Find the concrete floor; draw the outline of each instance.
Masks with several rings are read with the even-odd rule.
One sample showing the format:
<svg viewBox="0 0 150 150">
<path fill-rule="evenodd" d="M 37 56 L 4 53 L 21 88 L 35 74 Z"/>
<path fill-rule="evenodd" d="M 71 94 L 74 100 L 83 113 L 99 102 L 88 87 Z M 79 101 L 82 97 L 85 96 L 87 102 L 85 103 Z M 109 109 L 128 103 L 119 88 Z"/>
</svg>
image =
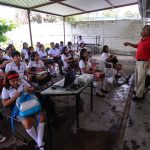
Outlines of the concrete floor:
<svg viewBox="0 0 150 150">
<path fill-rule="evenodd" d="M 55 99 L 59 99 L 59 101 L 55 100 L 58 118 L 57 122 L 52 122 L 52 133 L 54 148 L 54 150 L 113 150 L 113 147 L 116 141 L 121 121 L 129 92 L 130 88 L 130 84 L 124 84 L 122 78 L 117 85 L 114 85 L 108 81 L 107 85 L 109 93 L 107 94 L 105 98 L 100 98 L 94 95 L 94 108 L 92 112 L 90 110 L 90 99 L 88 94 L 82 94 L 81 98 L 80 121 L 80 129 L 76 131 L 75 110 L 75 98 L 71 96 L 69 97 L 55 97 Z M 146 108 L 142 109 L 144 104 L 138 104 L 138 108 L 136 109 L 137 105 L 133 103 L 132 108 L 133 106 L 136 111 L 136 116 L 130 115 L 133 120 L 133 127 L 127 127 L 126 137 L 124 145 L 125 150 L 130 150 L 133 145 L 137 148 L 137 144 L 141 146 L 139 147 L 147 147 L 148 150 L 148 139 L 150 139 L 148 135 L 150 131 L 149 127 L 148 115 L 145 118 L 144 114 L 149 114 L 148 105 L 150 102 L 146 101 Z M 0 121 L 0 127 L 2 134 L 6 135 L 9 139 L 4 143 L 0 143 L 0 150 L 10 150 L 8 149 L 15 150 L 34 150 L 34 142 L 26 135 L 24 131 L 21 127 L 17 125 L 16 127 L 20 133 L 23 133 L 29 141 L 29 146 L 22 145 L 24 144 L 16 140 L 12 135 L 10 130 L 8 121 L 5 119 Z M 138 142 L 139 138 L 134 134 L 137 130 L 141 124 L 141 128 L 145 127 L 143 130 L 139 131 L 139 136 L 140 134 L 142 140 Z M 128 74 L 133 73 L 133 69 L 129 68 L 126 68 Z M 48 140 L 46 129 L 44 138 L 46 142 L 50 142 Z M 121 60 L 126 62 L 123 64 L 128 64 L 127 57 Z M 89 93 L 90 89 L 87 88 L 85 92 Z M 133 57 L 129 59 L 134 63 Z M 141 133 L 147 133 L 146 136 Z M 141 113 L 141 117 L 137 116 Z M 129 113 L 135 115 L 135 113 Z M 132 134 L 132 138 L 130 138 Z M 141 145 L 146 145 L 142 146 Z"/>
<path fill-rule="evenodd" d="M 126 129 L 126 133 L 125 137 L 124 146 L 123 150 L 149 150 L 150 148 L 150 97 L 150 92 L 146 94 L 144 101 L 138 103 L 132 102 L 131 101 L 131 106 L 129 116 L 130 116 L 129 119 L 128 124 Z"/>
</svg>

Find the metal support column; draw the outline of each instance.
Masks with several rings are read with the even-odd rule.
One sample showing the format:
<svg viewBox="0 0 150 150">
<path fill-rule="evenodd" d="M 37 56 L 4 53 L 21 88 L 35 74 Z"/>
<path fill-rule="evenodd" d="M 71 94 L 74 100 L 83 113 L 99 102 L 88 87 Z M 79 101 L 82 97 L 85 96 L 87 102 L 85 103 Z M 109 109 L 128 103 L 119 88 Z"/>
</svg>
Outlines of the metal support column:
<svg viewBox="0 0 150 150">
<path fill-rule="evenodd" d="M 65 17 L 63 17 L 63 27 L 64 39 L 64 46 L 65 44 L 65 35 L 66 37 L 65 32 Z"/>
<path fill-rule="evenodd" d="M 30 14 L 30 10 L 26 10 L 28 11 L 27 14 L 28 12 L 28 17 L 29 29 L 30 36 L 31 46 L 33 46 L 32 34 L 31 27 Z"/>
</svg>

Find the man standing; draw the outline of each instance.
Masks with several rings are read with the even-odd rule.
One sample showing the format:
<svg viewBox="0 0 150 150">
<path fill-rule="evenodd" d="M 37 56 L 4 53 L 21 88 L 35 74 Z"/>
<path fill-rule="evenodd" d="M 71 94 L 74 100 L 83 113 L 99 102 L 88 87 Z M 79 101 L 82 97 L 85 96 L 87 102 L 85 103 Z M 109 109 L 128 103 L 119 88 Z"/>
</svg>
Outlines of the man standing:
<svg viewBox="0 0 150 150">
<path fill-rule="evenodd" d="M 133 96 L 133 100 L 135 101 L 139 101 L 143 99 L 144 90 L 145 86 L 145 81 L 148 69 L 149 69 L 150 63 L 150 25 L 145 25 L 143 28 L 143 29 L 141 33 L 142 39 L 140 40 L 138 44 L 133 44 L 129 42 L 125 42 L 124 45 L 126 46 L 130 46 L 134 48 L 137 48 L 136 55 L 135 57 L 137 61 L 136 62 L 136 94 L 134 98 Z"/>
</svg>

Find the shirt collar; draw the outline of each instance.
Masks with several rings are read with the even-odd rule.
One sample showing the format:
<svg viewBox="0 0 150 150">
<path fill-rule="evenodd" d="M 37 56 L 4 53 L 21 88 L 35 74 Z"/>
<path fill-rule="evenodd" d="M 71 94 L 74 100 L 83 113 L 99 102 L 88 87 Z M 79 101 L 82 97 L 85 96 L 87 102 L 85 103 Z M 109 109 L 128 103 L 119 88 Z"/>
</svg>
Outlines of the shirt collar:
<svg viewBox="0 0 150 150">
<path fill-rule="evenodd" d="M 141 39 L 141 41 L 147 40 L 150 39 L 150 36 L 148 36 L 146 37 Z"/>
</svg>

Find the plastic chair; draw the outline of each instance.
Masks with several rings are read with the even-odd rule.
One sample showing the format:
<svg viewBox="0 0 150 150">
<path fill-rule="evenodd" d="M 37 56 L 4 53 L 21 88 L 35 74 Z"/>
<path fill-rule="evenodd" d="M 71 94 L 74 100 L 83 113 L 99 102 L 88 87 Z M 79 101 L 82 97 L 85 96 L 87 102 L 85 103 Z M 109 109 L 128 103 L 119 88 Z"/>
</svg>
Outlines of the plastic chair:
<svg viewBox="0 0 150 150">
<path fill-rule="evenodd" d="M 99 69 L 103 71 L 105 74 L 106 78 L 110 76 L 111 74 L 113 83 L 114 85 L 116 81 L 115 76 L 116 72 L 114 68 L 113 69 L 113 64 L 109 62 L 102 60 L 100 60 L 99 63 Z M 107 67 L 105 66 L 109 66 L 109 68 Z"/>
</svg>

